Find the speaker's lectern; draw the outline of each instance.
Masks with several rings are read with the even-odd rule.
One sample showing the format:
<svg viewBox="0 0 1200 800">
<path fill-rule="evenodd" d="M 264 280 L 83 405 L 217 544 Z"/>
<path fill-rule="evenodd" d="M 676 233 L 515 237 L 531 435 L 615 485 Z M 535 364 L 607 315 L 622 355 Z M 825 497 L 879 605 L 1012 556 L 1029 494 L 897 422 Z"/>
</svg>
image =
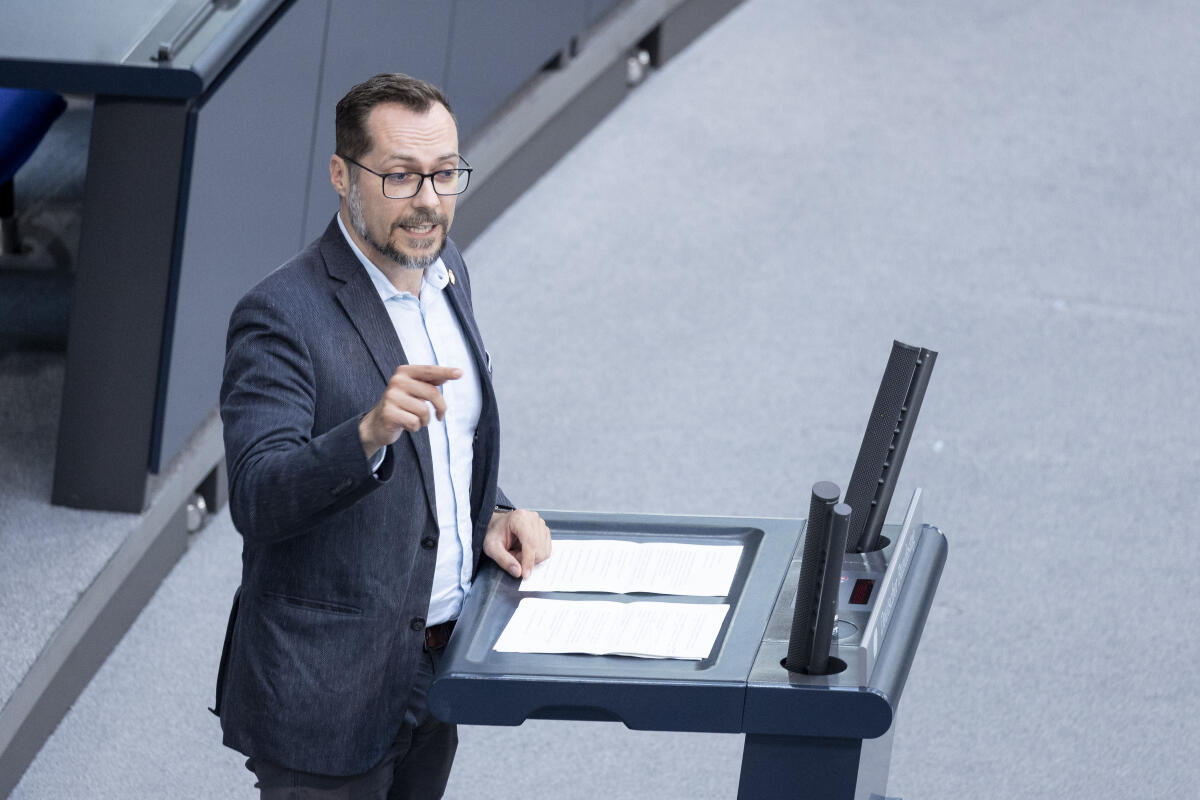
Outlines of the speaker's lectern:
<svg viewBox="0 0 1200 800">
<path fill-rule="evenodd" d="M 578 538 L 741 545 L 741 558 L 726 598 L 652 597 L 673 602 L 728 604 L 723 624 L 707 657 L 699 661 L 587 655 L 502 652 L 494 648 L 523 596 L 632 602 L 647 596 L 585 593 L 521 593 L 517 581 L 489 562 L 476 579 L 430 691 L 430 708 L 440 719 L 467 724 L 517 725 L 528 719 L 619 720 L 632 729 L 746 734 L 738 796 L 742 800 L 869 800 L 885 796 L 896 712 L 947 554 L 945 536 L 922 518 L 920 489 L 914 493 L 901 524 L 883 524 L 936 353 L 895 342 L 844 502 L 838 504 L 838 487 L 825 481 L 815 485 L 808 520 L 542 512 L 556 541 Z"/>
<path fill-rule="evenodd" d="M 844 556 L 834 646 L 830 651 L 833 674 L 813 675 L 790 672 L 783 666 L 793 614 L 804 525 L 803 520 L 542 512 L 556 539 L 591 538 L 743 545 L 741 560 L 728 598 L 653 597 L 681 602 L 727 602 L 731 607 L 710 656 L 702 661 L 498 652 L 492 649 L 522 596 L 518 581 L 490 564 L 480 571 L 430 692 L 430 707 L 438 718 L 466 724 L 517 725 L 528 719 L 618 720 L 635 730 L 746 733 L 739 799 L 810 798 L 824 800 L 881 797 L 885 794 L 895 714 L 948 548 L 942 533 L 922 520 L 918 490 L 901 525 L 884 527 L 886 546 L 874 552 Z M 535 593 L 531 596 L 628 601 L 649 599 L 644 595 Z"/>
</svg>

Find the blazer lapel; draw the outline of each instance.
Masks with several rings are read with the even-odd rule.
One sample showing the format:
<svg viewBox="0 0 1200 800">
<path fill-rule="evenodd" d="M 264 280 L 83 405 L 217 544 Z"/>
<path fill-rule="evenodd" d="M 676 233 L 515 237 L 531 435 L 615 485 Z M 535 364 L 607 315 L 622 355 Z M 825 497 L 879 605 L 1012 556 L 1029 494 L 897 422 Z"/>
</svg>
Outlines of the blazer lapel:
<svg viewBox="0 0 1200 800">
<path fill-rule="evenodd" d="M 469 301 L 464 297 L 462 289 L 454 283 L 448 283 L 443 291 L 448 298 L 462 330 L 466 337 L 475 360 L 481 383 L 485 391 L 485 402 L 492 396 L 492 385 L 487 356 L 483 346 L 481 336 L 476 326 L 474 318 L 469 308 Z"/>
<path fill-rule="evenodd" d="M 394 326 L 372 281 L 345 240 L 335 218 L 322 236 L 321 249 L 330 277 L 341 283 L 336 292 L 337 298 L 363 340 L 380 374 L 384 387 L 394 373 L 397 366 L 409 363 L 397 336 Z M 431 450 L 427 428 L 421 428 L 416 433 L 405 432 L 396 443 L 408 438 L 415 453 L 430 510 L 436 520 L 436 505 Z"/>
<path fill-rule="evenodd" d="M 477 520 L 484 518 L 482 505 L 485 495 L 483 489 L 487 482 L 487 476 L 494 472 L 496 464 L 495 447 L 491 445 L 484 451 L 479 450 L 479 434 L 491 430 L 494 437 L 497 423 L 496 400 L 488 360 L 474 317 L 471 302 L 463 287 L 456 281 L 448 284 L 443 290 L 467 340 L 475 362 L 482 393 L 482 403 L 477 429 L 477 436 L 471 495 L 472 519 Z M 482 532 L 477 525 L 473 535 L 473 558 L 477 558 L 480 551 Z M 485 451 L 493 454 L 486 458 L 482 457 Z M 485 435 L 484 442 L 496 440 L 488 440 Z"/>
</svg>

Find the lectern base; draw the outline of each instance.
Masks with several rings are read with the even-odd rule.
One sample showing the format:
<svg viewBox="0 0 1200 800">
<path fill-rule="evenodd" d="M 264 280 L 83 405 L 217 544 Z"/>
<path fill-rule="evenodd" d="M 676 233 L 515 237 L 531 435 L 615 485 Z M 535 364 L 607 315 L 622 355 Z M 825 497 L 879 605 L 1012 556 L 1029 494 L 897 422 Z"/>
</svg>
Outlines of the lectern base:
<svg viewBox="0 0 1200 800">
<path fill-rule="evenodd" d="M 746 734 L 738 796 L 738 800 L 883 800 L 889 771 L 894 724 L 885 734 L 875 739 L 865 739 L 754 734 Z"/>
</svg>

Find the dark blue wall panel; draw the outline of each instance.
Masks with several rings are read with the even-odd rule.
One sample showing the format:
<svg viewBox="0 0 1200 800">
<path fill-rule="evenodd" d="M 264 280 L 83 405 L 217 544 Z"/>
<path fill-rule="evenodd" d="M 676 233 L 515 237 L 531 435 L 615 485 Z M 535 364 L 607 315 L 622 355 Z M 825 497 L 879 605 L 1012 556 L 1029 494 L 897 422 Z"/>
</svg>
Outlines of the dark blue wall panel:
<svg viewBox="0 0 1200 800">
<path fill-rule="evenodd" d="M 430 81 L 443 88 L 445 84 L 446 56 L 449 42 L 451 7 L 449 3 L 424 0 L 336 0 L 331 6 L 319 96 L 316 103 L 316 123 L 307 208 L 301 245 L 320 235 L 337 210 L 337 195 L 330 184 L 329 161 L 334 149 L 335 104 L 352 86 L 378 73 L 402 72 Z"/>
<path fill-rule="evenodd" d="M 465 141 L 523 84 L 585 28 L 585 0 L 513 0 L 499 4 L 488 0 L 454 0 L 450 58 L 446 82 L 449 97 L 455 106 L 460 126 L 460 138 Z"/>
<path fill-rule="evenodd" d="M 620 0 L 585 0 L 585 23 L 590 26 L 598 21 L 608 12 L 620 2 Z"/>
<path fill-rule="evenodd" d="M 166 465 L 217 404 L 228 317 L 237 300 L 255 283 L 295 251 L 301 227 L 312 138 L 313 89 L 318 79 L 326 6 L 325 0 L 297 0 L 198 110 L 177 293 L 165 388 L 166 392 L 159 463 Z"/>
</svg>

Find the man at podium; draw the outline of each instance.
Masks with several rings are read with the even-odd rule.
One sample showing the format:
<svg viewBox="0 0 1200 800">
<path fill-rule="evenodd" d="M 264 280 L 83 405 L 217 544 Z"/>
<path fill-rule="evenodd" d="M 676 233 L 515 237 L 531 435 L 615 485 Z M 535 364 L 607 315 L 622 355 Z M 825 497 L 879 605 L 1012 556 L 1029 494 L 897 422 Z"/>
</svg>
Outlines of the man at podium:
<svg viewBox="0 0 1200 800">
<path fill-rule="evenodd" d="M 497 485 L 499 426 L 488 355 L 474 318 L 469 272 L 447 232 L 472 170 L 459 151 L 456 122 L 438 88 L 405 75 L 385 73 L 354 87 L 336 106 L 336 147 L 329 169 L 340 207 L 323 235 L 258 284 L 240 302 L 231 316 L 221 400 L 233 520 L 244 540 L 242 581 L 231 615 L 218 681 L 217 703 L 225 744 L 247 755 L 263 798 L 441 797 L 457 744 L 456 728 L 430 716 L 425 698 L 438 660 L 483 554 L 519 578 L 550 554 L 550 530 L 536 513 L 514 509 Z"/>
</svg>

